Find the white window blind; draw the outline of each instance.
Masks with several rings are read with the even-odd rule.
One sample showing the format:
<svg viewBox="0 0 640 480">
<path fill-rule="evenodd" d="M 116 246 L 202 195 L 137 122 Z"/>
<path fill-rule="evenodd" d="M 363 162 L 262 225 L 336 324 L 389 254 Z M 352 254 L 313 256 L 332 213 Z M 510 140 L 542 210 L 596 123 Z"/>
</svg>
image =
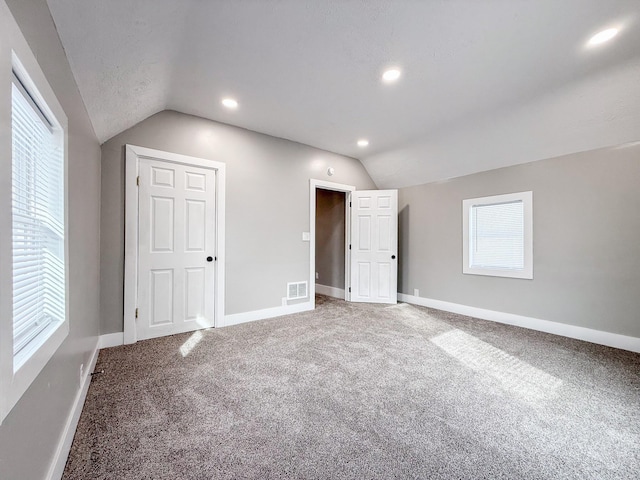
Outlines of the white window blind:
<svg viewBox="0 0 640 480">
<path fill-rule="evenodd" d="M 524 268 L 525 259 L 524 254 L 524 206 L 522 200 L 512 202 L 483 205 L 472 205 L 470 215 L 470 256 L 470 266 L 474 268 L 495 269 L 505 269 L 520 270 Z"/>
<path fill-rule="evenodd" d="M 13 258 L 13 357 L 29 354 L 32 349 L 27 347 L 40 345 L 47 337 L 53 326 L 65 320 L 64 206 L 64 163 L 63 140 L 61 133 L 53 127 L 15 75 L 12 90 L 12 210 Z"/>
</svg>

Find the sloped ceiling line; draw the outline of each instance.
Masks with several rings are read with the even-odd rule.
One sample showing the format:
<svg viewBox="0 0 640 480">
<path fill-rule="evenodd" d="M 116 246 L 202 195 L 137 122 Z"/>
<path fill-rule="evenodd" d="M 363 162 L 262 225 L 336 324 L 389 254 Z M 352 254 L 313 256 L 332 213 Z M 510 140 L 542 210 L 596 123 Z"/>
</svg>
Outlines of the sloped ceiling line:
<svg viewBox="0 0 640 480">
<path fill-rule="evenodd" d="M 534 2 L 495 0 L 490 2 L 382 0 L 270 1 L 180 0 L 47 0 L 96 133 L 102 142 L 161 110 L 172 109 L 276 136 L 361 159 L 377 185 L 393 187 L 437 180 L 522 162 L 640 139 L 638 61 L 640 54 L 638 24 L 640 5 L 636 0 L 538 0 Z M 613 24 L 622 27 L 617 39 L 597 49 L 585 49 L 585 42 L 595 31 Z M 385 85 L 379 80 L 383 69 L 392 65 L 402 68 L 402 78 L 394 85 Z M 223 96 L 235 96 L 241 105 L 235 112 L 228 111 L 219 103 Z M 368 138 L 371 144 L 364 150 L 356 145 L 357 138 Z"/>
</svg>

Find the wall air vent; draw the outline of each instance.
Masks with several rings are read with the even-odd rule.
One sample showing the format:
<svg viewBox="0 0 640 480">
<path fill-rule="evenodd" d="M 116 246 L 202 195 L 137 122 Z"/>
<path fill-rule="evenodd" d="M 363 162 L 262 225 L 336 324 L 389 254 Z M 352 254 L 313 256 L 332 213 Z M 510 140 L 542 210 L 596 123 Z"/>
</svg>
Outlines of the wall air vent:
<svg viewBox="0 0 640 480">
<path fill-rule="evenodd" d="M 308 283 L 305 281 L 301 282 L 289 283 L 287 285 L 287 300 L 291 300 L 307 298 L 308 294 Z"/>
</svg>

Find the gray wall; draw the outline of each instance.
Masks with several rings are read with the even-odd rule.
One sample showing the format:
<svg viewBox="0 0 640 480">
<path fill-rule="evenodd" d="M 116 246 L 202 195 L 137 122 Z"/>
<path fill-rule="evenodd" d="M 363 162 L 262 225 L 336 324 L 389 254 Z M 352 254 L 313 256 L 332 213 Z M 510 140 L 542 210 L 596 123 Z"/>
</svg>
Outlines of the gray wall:
<svg viewBox="0 0 640 480">
<path fill-rule="evenodd" d="M 69 312 L 70 334 L 60 348 L 1 425 L 0 430 L 0 479 L 41 479 L 45 477 L 79 387 L 79 368 L 81 363 L 87 364 L 96 345 L 99 328 L 99 206 L 100 184 L 100 148 L 91 126 L 45 0 L 6 0 L 8 5 L 68 117 L 69 123 L 68 150 L 69 172 L 68 192 L 69 198 L 68 234 L 69 242 Z M 3 93 L 10 80 L 10 70 L 3 63 L 0 75 Z M 0 114 L 6 115 L 8 104 L 3 97 Z M 2 62 L 8 59 L 2 46 Z M 0 205 L 1 209 L 9 209 L 10 205 Z M 0 228 L 11 228 L 3 224 Z"/>
<path fill-rule="evenodd" d="M 399 291 L 411 295 L 416 287 L 422 297 L 527 316 L 615 333 L 640 337 L 640 155 L 640 144 L 575 154 L 399 190 L 400 256 Z M 533 190 L 534 254 L 534 280 L 524 280 L 462 274 L 462 199 Z"/>
<path fill-rule="evenodd" d="M 345 193 L 321 189 L 317 189 L 316 194 L 316 271 L 318 275 L 316 283 L 327 286 L 345 289 Z"/>
<path fill-rule="evenodd" d="M 321 179 L 353 185 L 361 189 L 375 187 L 360 161 L 286 140 L 171 111 L 164 111 L 153 116 L 104 143 L 102 147 L 101 277 L 101 334 L 123 331 L 124 193 L 124 144 L 130 144 L 225 162 L 227 166 L 226 219 L 226 315 L 280 306 L 286 291 L 286 282 L 309 280 L 309 242 L 302 242 L 302 232 L 309 231 L 309 178 Z M 335 176 L 328 177 L 326 172 L 329 165 L 335 169 Z"/>
</svg>

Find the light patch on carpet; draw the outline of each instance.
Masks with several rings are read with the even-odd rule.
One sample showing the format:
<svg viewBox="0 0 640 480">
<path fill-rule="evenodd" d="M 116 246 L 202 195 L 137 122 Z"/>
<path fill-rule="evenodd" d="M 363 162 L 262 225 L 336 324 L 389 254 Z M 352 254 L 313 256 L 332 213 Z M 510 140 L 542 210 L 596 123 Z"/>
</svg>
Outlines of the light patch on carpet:
<svg viewBox="0 0 640 480">
<path fill-rule="evenodd" d="M 202 339 L 203 335 L 201 331 L 195 331 L 183 344 L 179 349 L 182 356 L 185 357 L 189 354 Z"/>
<path fill-rule="evenodd" d="M 514 393 L 529 403 L 548 400 L 556 396 L 558 388 L 562 385 L 562 380 L 534 367 L 511 355 L 481 340 L 458 329 L 455 329 L 438 335 L 430 341 L 466 366 L 479 373 L 488 375 L 499 381 L 504 390 Z"/>
</svg>

